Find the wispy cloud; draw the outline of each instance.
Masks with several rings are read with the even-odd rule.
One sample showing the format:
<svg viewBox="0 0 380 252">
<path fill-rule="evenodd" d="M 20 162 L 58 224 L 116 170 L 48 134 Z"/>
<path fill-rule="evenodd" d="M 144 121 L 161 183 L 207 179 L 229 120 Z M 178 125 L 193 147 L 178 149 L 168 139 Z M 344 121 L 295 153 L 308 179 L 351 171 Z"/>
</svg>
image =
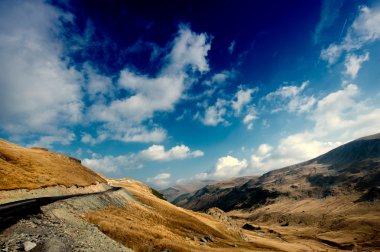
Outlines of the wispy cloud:
<svg viewBox="0 0 380 252">
<path fill-rule="evenodd" d="M 252 155 L 250 165 L 253 173 L 261 173 L 272 169 L 279 168 L 313 158 L 326 152 L 339 145 L 356 138 L 376 133 L 380 127 L 380 109 L 372 106 L 363 101 L 358 97 L 359 89 L 357 85 L 353 84 L 348 84 L 343 89 L 332 92 L 324 97 L 317 101 L 316 106 L 310 113 L 308 118 L 313 122 L 314 126 L 310 129 L 286 136 L 280 139 L 277 146 L 272 148 L 268 151 L 262 151 L 262 148 Z"/>
<path fill-rule="evenodd" d="M 351 54 L 347 55 L 345 62 L 345 74 L 349 76 L 353 79 L 355 79 L 361 67 L 362 63 L 369 60 L 369 54 L 368 52 L 366 53 L 358 56 L 354 54 Z"/>
<path fill-rule="evenodd" d="M 320 19 L 315 29 L 313 36 L 313 40 L 314 44 L 315 44 L 319 43 L 321 39 L 321 35 L 327 28 L 331 27 L 340 14 L 340 10 L 342 6 L 343 2 L 343 0 L 324 0 L 322 4 L 321 14 L 320 15 Z"/>
<path fill-rule="evenodd" d="M 236 42 L 233 40 L 230 44 L 230 46 L 228 48 L 229 53 L 232 54 L 233 54 L 235 47 Z"/>
<path fill-rule="evenodd" d="M 330 65 L 335 63 L 339 59 L 343 52 L 350 52 L 362 48 L 366 44 L 374 42 L 380 38 L 380 26 L 378 25 L 380 22 L 380 7 L 370 8 L 366 6 L 361 6 L 359 14 L 352 24 L 348 29 L 347 33 L 342 42 L 338 44 L 334 43 L 330 45 L 326 48 L 322 50 L 321 54 L 321 58 L 327 61 Z"/>
<path fill-rule="evenodd" d="M 166 136 L 165 130 L 159 128 L 149 129 L 143 125 L 144 121 L 152 118 L 155 112 L 165 112 L 172 111 L 175 105 L 182 97 L 191 79 L 190 76 L 193 72 L 207 72 L 209 68 L 206 58 L 210 45 L 206 34 L 198 34 L 194 33 L 186 26 L 180 26 L 177 36 L 172 43 L 172 49 L 166 56 L 166 62 L 158 75 L 154 77 L 150 77 L 128 69 L 121 70 L 118 82 L 119 89 L 134 93 L 126 98 L 113 99 L 109 104 L 94 104 L 89 110 L 90 119 L 95 122 L 99 122 L 103 123 L 103 130 L 110 131 L 111 138 L 127 142 L 161 142 Z"/>
<path fill-rule="evenodd" d="M 300 86 L 292 85 L 280 87 L 276 90 L 267 94 L 261 101 L 267 109 L 269 109 L 274 113 L 285 110 L 285 111 L 292 112 L 302 113 L 310 110 L 317 100 L 312 96 L 306 96 L 303 92 L 309 84 L 309 81 L 305 81 Z"/>
</svg>

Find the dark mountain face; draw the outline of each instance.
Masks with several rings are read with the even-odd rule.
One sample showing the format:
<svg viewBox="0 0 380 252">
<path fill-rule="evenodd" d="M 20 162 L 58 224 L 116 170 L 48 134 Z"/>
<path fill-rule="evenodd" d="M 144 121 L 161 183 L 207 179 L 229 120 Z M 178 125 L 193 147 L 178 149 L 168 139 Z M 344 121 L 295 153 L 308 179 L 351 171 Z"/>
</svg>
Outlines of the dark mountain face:
<svg viewBox="0 0 380 252">
<path fill-rule="evenodd" d="M 358 192 L 363 195 L 358 201 L 367 199 L 374 200 L 379 197 L 380 179 L 380 134 L 377 134 L 352 141 L 316 158 L 306 162 L 276 170 L 267 173 L 258 178 L 251 178 L 247 180 L 242 180 L 229 187 L 224 187 L 222 182 L 215 184 L 206 186 L 194 192 L 181 195 L 172 201 L 176 205 L 194 210 L 203 211 L 211 207 L 217 207 L 227 211 L 238 209 L 250 209 L 269 204 L 277 199 L 286 197 L 294 199 L 316 198 L 319 199 L 342 194 L 348 194 L 351 192 Z"/>
<path fill-rule="evenodd" d="M 330 164 L 335 168 L 340 169 L 345 168 L 346 165 L 350 165 L 353 163 L 359 162 L 363 160 L 380 158 L 380 133 L 375 135 L 361 138 L 343 145 L 324 154 L 311 161 L 315 161 L 319 163 Z"/>
</svg>

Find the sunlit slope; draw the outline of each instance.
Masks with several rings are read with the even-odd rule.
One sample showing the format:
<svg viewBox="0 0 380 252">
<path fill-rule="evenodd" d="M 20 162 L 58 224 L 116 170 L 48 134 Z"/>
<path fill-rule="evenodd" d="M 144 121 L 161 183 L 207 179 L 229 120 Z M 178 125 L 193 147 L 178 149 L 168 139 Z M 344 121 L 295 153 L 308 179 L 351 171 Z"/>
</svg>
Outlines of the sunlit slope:
<svg viewBox="0 0 380 252">
<path fill-rule="evenodd" d="M 67 187 L 76 186 L 84 187 L 93 184 L 105 182 L 105 180 L 89 169 L 81 165 L 80 161 L 65 155 L 52 152 L 42 148 L 25 148 L 6 141 L 0 138 L 0 190 L 23 189 L 33 189 L 57 185 L 62 185 Z"/>
<path fill-rule="evenodd" d="M 97 224 L 100 229 L 106 234 L 112 238 L 122 243 L 136 251 L 164 251 L 165 248 L 174 251 L 269 251 L 272 248 L 259 245 L 245 240 L 239 228 L 227 225 L 206 214 L 193 212 L 188 210 L 177 207 L 153 195 L 150 188 L 140 182 L 129 179 L 121 180 L 109 180 L 112 185 L 126 188 L 133 196 L 136 202 L 130 202 L 123 208 L 111 207 L 86 214 L 85 218 L 91 222 Z"/>
</svg>

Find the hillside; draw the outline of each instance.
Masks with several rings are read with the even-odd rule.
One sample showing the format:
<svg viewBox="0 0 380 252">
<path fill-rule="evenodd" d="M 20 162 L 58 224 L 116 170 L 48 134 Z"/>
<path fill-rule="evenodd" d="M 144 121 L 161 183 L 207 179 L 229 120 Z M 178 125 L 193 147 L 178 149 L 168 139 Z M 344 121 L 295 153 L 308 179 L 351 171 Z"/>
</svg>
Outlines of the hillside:
<svg viewBox="0 0 380 252">
<path fill-rule="evenodd" d="M 185 197 L 180 196 L 173 201 L 179 206 L 198 211 L 204 211 L 211 207 L 218 207 L 229 212 L 228 214 L 242 224 L 248 221 L 253 224 L 268 226 L 285 235 L 292 236 L 301 230 L 305 237 L 323 241 L 338 248 L 360 248 L 368 246 L 380 247 L 380 202 L 380 133 L 352 141 L 312 160 L 266 173 L 258 178 L 254 178 L 233 187 L 226 188 L 220 183 L 206 186 Z"/>
<path fill-rule="evenodd" d="M 1 145 L 1 162 L 0 199 L 6 202 L 44 196 L 57 196 L 70 194 L 85 194 L 63 199 L 59 199 L 43 205 L 36 211 L 29 212 L 22 218 L 17 218 L 16 222 L 4 225 L 0 222 L 0 251 L 149 251 L 304 251 L 310 248 L 327 250 L 328 246 L 320 243 L 307 244 L 301 239 L 294 243 L 286 243 L 270 229 L 263 229 L 259 235 L 251 234 L 230 218 L 221 209 L 211 209 L 206 213 L 200 213 L 178 207 L 155 196 L 152 189 L 140 182 L 129 179 L 111 180 L 101 176 L 82 166 L 78 160 L 40 148 L 24 148 L 2 140 Z M 223 186 L 228 188 L 243 180 L 239 179 L 225 182 Z M 0 205 L 2 212 L 7 211 L 7 205 Z M 25 212 L 28 208 L 17 205 Z M 86 194 L 94 191 L 99 193 L 90 195 Z"/>
<path fill-rule="evenodd" d="M 35 189 L 45 187 L 61 185 L 67 187 L 75 186 L 82 187 L 96 184 L 97 183 L 105 183 L 106 181 L 94 172 L 86 167 L 82 166 L 80 160 L 61 154 L 55 153 L 43 148 L 25 148 L 6 141 L 0 138 L 0 190 L 25 189 Z"/>
<path fill-rule="evenodd" d="M 181 195 L 190 193 L 195 191 L 209 184 L 211 184 L 215 182 L 214 180 L 202 180 L 200 181 L 196 181 L 191 183 L 187 183 L 177 184 L 173 186 L 160 191 L 165 197 L 167 200 L 171 201 Z"/>
</svg>

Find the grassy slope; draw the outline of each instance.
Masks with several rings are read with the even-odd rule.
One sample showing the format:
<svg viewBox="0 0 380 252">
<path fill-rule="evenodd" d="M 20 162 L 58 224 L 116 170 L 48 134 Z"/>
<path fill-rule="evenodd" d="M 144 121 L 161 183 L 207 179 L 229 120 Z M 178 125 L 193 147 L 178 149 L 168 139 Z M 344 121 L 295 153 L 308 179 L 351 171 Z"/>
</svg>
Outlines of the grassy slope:
<svg viewBox="0 0 380 252">
<path fill-rule="evenodd" d="M 272 204 L 264 206 L 254 210 L 248 211 L 237 210 L 230 212 L 230 215 L 244 222 L 249 221 L 253 223 L 268 227 L 275 230 L 281 234 L 284 239 L 291 240 L 298 236 L 304 240 L 311 239 L 324 242 L 331 242 L 332 246 L 349 249 L 380 248 L 380 202 L 372 202 L 352 203 L 359 195 L 342 195 L 338 197 L 330 197 L 323 199 L 302 199 L 304 200 L 281 199 Z"/>
<path fill-rule="evenodd" d="M 150 189 L 142 183 L 129 179 L 122 180 L 113 180 L 109 181 L 112 185 L 126 188 L 135 197 L 135 202 L 130 203 L 123 208 L 112 207 L 98 211 L 87 213 L 84 218 L 98 226 L 100 230 L 112 238 L 124 244 L 128 247 L 138 252 L 143 251 L 163 251 L 167 249 L 174 251 L 284 251 L 292 252 L 305 251 L 341 251 L 338 249 L 328 250 L 332 248 L 314 240 L 294 239 L 289 242 L 282 239 L 279 236 L 268 229 L 263 233 L 259 234 L 249 231 L 242 230 L 233 225 L 224 224 L 218 221 L 209 215 L 192 211 L 177 207 L 166 201 L 160 199 L 153 195 Z M 200 239 L 210 234 L 214 239 L 214 241 L 201 245 Z M 298 236 L 292 235 L 293 238 Z"/>
<path fill-rule="evenodd" d="M 79 161 L 64 155 L 39 148 L 27 148 L 21 147 L 1 139 L 0 140 L 0 190 L 23 189 L 33 189 L 50 186 L 61 185 L 68 187 L 73 186 L 86 186 L 100 182 L 105 182 L 105 180 L 89 169 L 81 165 Z"/>
</svg>

